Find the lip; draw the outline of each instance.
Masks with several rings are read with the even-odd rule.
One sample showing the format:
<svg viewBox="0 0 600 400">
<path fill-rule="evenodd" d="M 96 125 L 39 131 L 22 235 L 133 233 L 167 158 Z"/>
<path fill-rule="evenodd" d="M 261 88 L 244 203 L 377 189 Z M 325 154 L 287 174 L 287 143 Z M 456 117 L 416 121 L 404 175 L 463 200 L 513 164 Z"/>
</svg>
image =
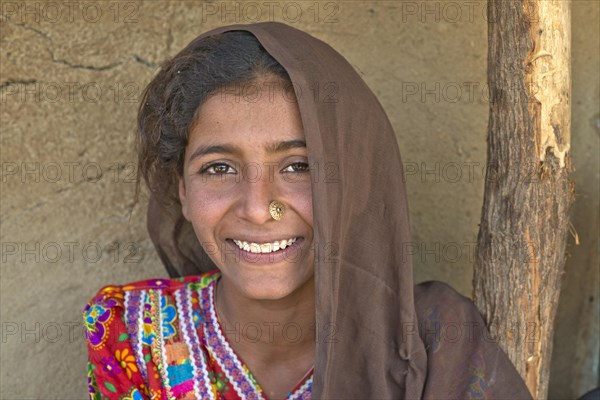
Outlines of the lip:
<svg viewBox="0 0 600 400">
<path fill-rule="evenodd" d="M 232 239 L 226 239 L 226 244 L 236 258 L 236 260 L 241 260 L 253 264 L 274 264 L 282 262 L 282 261 L 293 262 L 299 258 L 299 252 L 301 252 L 301 245 L 304 241 L 304 237 L 298 237 L 296 241 L 284 249 L 282 249 L 269 253 L 254 253 L 240 249 L 233 241 Z"/>
</svg>

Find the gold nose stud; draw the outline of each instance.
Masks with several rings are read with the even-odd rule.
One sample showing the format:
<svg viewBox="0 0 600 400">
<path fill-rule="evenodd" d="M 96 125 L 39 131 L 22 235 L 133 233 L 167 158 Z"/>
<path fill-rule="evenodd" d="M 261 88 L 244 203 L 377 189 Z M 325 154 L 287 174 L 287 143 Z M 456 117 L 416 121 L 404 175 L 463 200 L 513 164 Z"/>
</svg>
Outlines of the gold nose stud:
<svg viewBox="0 0 600 400">
<path fill-rule="evenodd" d="M 275 200 L 270 202 L 269 207 L 269 211 L 273 219 L 278 221 L 282 219 L 285 209 L 285 205 Z"/>
</svg>

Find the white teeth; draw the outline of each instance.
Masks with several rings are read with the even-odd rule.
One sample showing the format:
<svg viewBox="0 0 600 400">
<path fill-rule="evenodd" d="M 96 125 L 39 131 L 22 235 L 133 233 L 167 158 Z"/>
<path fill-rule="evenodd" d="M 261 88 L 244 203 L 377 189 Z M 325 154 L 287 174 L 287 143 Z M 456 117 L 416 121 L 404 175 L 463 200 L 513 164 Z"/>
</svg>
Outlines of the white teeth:
<svg viewBox="0 0 600 400">
<path fill-rule="evenodd" d="M 276 241 L 272 243 L 265 243 L 261 244 L 253 243 L 249 243 L 245 241 L 237 240 L 233 240 L 236 245 L 240 248 L 246 251 L 254 253 L 269 253 L 283 249 L 292 244 L 298 239 L 296 238 L 291 238 L 286 240 Z"/>
<path fill-rule="evenodd" d="M 265 244 L 260 245 L 261 252 L 266 253 L 271 252 L 271 244 L 269 243 Z"/>
</svg>

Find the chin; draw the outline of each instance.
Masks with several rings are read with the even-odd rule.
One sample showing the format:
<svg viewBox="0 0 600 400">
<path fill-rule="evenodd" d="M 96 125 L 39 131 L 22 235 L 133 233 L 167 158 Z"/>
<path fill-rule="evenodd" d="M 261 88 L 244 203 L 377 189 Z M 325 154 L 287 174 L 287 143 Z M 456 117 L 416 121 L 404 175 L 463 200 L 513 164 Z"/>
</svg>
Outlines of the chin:
<svg viewBox="0 0 600 400">
<path fill-rule="evenodd" d="M 254 287 L 250 288 L 244 288 L 244 294 L 249 298 L 253 300 L 266 300 L 273 301 L 280 300 L 285 298 L 295 291 L 291 288 L 287 287 L 267 288 L 259 288 Z"/>
<path fill-rule="evenodd" d="M 247 271 L 236 273 L 233 278 L 229 277 L 230 282 L 247 298 L 255 300 L 281 300 L 305 288 L 308 282 L 313 278 L 313 274 L 306 271 L 303 273 L 298 273 L 297 268 L 295 265 L 291 267 L 297 270 L 292 274 L 285 274 L 284 267 L 277 271 L 269 271 L 250 273 Z M 227 274 L 223 273 L 224 277 Z"/>
</svg>

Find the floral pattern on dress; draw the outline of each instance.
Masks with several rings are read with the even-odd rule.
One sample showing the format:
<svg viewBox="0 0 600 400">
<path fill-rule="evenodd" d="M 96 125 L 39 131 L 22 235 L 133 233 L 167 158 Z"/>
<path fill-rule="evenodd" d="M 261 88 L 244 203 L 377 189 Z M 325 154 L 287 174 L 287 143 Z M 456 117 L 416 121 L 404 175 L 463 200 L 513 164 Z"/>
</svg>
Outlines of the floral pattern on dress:
<svg viewBox="0 0 600 400">
<path fill-rule="evenodd" d="M 97 348 L 102 348 L 104 345 L 109 333 L 109 329 L 108 326 L 113 316 L 112 312 L 112 308 L 116 306 L 117 302 L 113 299 L 109 299 L 100 303 L 88 304 L 84 310 L 84 322 L 86 338 L 92 347 Z"/>
<path fill-rule="evenodd" d="M 116 376 L 121 370 L 117 361 L 114 356 L 110 356 L 108 357 L 102 357 L 103 370 L 111 377 L 116 377 Z"/>
<path fill-rule="evenodd" d="M 135 356 L 129 352 L 129 349 L 125 348 L 125 349 L 116 351 L 115 356 L 116 361 L 118 362 L 122 370 L 126 371 L 128 377 L 130 380 L 132 376 L 132 372 L 137 372 L 138 370 L 135 358 Z"/>
<path fill-rule="evenodd" d="M 91 400 L 101 399 L 101 395 L 98 390 L 95 378 L 94 370 L 97 369 L 95 365 L 89 362 L 88 363 L 88 372 L 87 376 L 88 380 L 88 390 L 89 396 Z"/>
<path fill-rule="evenodd" d="M 489 398 L 486 393 L 487 389 L 488 389 L 485 377 L 485 359 L 479 350 L 470 357 L 469 364 L 469 378 L 467 392 L 468 400 L 481 400 Z"/>
<path fill-rule="evenodd" d="M 122 400 L 144 400 L 145 398 L 142 394 L 137 388 L 133 387 L 132 387 L 129 392 L 124 396 L 119 399 Z"/>
<path fill-rule="evenodd" d="M 162 332 L 163 340 L 167 340 L 173 338 L 177 332 L 175 325 L 175 321 L 177 317 L 177 312 L 174 306 L 169 303 L 168 305 L 165 297 L 161 295 L 160 302 L 162 325 Z M 142 343 L 147 346 L 151 346 L 152 342 L 156 339 L 153 324 L 150 313 L 151 313 L 152 305 L 147 295 L 144 302 L 143 332 L 142 333 Z"/>
<path fill-rule="evenodd" d="M 174 323 L 177 317 L 177 313 L 175 307 L 171 304 L 167 304 L 166 296 L 161 296 L 160 300 L 162 321 L 163 331 L 163 340 L 168 340 L 172 338 L 176 335 L 177 331 L 175 327 Z"/>
</svg>

